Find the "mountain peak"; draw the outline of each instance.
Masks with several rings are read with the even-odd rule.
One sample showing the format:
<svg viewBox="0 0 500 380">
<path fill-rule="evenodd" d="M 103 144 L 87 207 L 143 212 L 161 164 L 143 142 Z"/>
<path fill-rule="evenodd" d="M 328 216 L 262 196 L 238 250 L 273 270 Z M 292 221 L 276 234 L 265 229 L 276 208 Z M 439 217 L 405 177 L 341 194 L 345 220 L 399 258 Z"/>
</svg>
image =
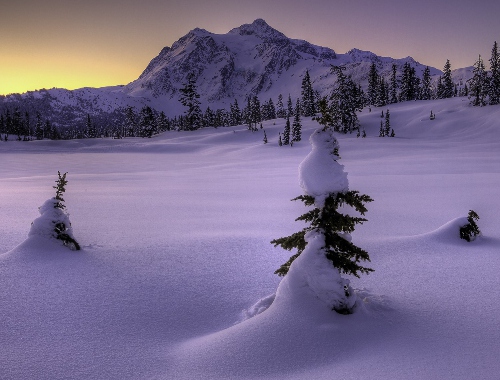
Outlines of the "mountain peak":
<svg viewBox="0 0 500 380">
<path fill-rule="evenodd" d="M 244 24 L 239 27 L 232 29 L 228 34 L 247 35 L 254 35 L 263 39 L 281 39 L 287 37 L 282 33 L 268 25 L 265 20 L 259 18 L 254 21 L 250 24 Z"/>
</svg>

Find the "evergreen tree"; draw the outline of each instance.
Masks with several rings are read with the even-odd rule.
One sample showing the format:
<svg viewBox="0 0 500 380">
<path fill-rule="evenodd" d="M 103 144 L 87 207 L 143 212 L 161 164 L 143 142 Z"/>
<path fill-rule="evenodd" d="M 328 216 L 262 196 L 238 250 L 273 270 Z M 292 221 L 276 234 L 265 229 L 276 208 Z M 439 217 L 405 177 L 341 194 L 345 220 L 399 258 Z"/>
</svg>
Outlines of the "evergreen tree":
<svg viewBox="0 0 500 380">
<path fill-rule="evenodd" d="M 380 122 L 379 137 L 384 137 L 385 135 L 385 131 L 382 120 Z"/>
<path fill-rule="evenodd" d="M 188 77 L 188 82 L 179 90 L 181 94 L 179 100 L 183 106 L 187 107 L 187 110 L 185 111 L 186 119 L 187 126 L 189 130 L 194 130 L 199 129 L 202 125 L 202 113 L 200 108 L 200 104 L 199 100 L 200 96 L 197 91 L 196 84 L 196 80 L 194 74 L 190 74 Z"/>
<path fill-rule="evenodd" d="M 449 98 L 453 97 L 454 93 L 454 85 L 452 80 L 451 71 L 451 66 L 449 60 L 447 60 L 443 69 L 442 84 L 442 91 L 440 99 L 441 98 Z"/>
<path fill-rule="evenodd" d="M 23 139 L 24 141 L 28 141 L 31 140 L 32 133 L 31 129 L 31 125 L 29 113 L 30 112 L 26 111 L 25 114 L 23 122 L 23 133 L 24 137 Z"/>
<path fill-rule="evenodd" d="M 52 187 L 56 190 L 56 196 L 46 201 L 39 209 L 41 216 L 33 222 L 30 231 L 29 236 L 41 236 L 47 238 L 54 238 L 62 241 L 64 245 L 73 250 L 80 250 L 80 246 L 73 236 L 72 229 L 68 214 L 65 211 L 66 205 L 65 207 L 63 196 L 67 182 L 66 178 L 67 172 L 62 175 L 58 171 L 58 178 L 56 181 L 56 186 Z"/>
<path fill-rule="evenodd" d="M 21 140 L 22 128 L 22 123 L 21 112 L 18 107 L 16 107 L 13 113 L 12 118 L 12 133 L 16 135 L 18 140 Z"/>
<path fill-rule="evenodd" d="M 44 136 L 43 125 L 41 120 L 41 116 L 39 112 L 38 111 L 36 115 L 35 128 L 35 132 L 34 130 L 35 138 L 38 140 L 43 140 Z"/>
<path fill-rule="evenodd" d="M 283 98 L 282 94 L 278 94 L 278 99 L 276 107 L 276 114 L 277 118 L 285 118 L 286 116 L 286 112 L 284 108 Z"/>
<path fill-rule="evenodd" d="M 397 68 L 396 64 L 392 64 L 391 76 L 390 87 L 390 103 L 397 103 L 398 99 L 397 98 L 398 85 L 397 78 Z"/>
<path fill-rule="evenodd" d="M 137 128 L 137 123 L 136 119 L 137 119 L 136 113 L 133 107 L 130 106 L 126 108 L 125 115 L 125 120 L 124 129 L 125 131 L 124 136 L 129 136 L 131 137 L 136 136 Z"/>
<path fill-rule="evenodd" d="M 287 102 L 287 111 L 285 117 L 293 117 L 294 115 L 293 105 L 292 100 L 290 94 L 289 95 Z"/>
<path fill-rule="evenodd" d="M 291 130 L 290 125 L 290 121 L 289 117 L 287 117 L 283 133 L 283 145 L 289 145 L 290 143 L 290 136 Z"/>
<path fill-rule="evenodd" d="M 489 89 L 488 93 L 489 97 L 489 102 L 491 105 L 500 104 L 500 54 L 498 50 L 498 46 L 495 40 L 492 50 L 491 55 L 490 61 L 489 59 L 490 65 L 490 71 L 491 75 L 489 83 Z"/>
<path fill-rule="evenodd" d="M 469 242 L 475 240 L 475 238 L 481 234 L 476 222 L 479 218 L 478 214 L 474 210 L 470 210 L 468 214 L 467 221 L 468 223 L 460 228 L 459 233 L 460 231 L 460 238 L 465 240 Z"/>
<path fill-rule="evenodd" d="M 390 135 L 391 128 L 390 123 L 390 113 L 388 108 L 385 114 L 384 132 L 385 137 Z"/>
<path fill-rule="evenodd" d="M 310 139 L 314 149 L 310 154 L 315 158 L 309 161 L 307 157 L 301 165 L 301 181 L 305 194 L 292 199 L 301 201 L 308 207 L 313 207 L 310 211 L 300 216 L 295 220 L 304 222 L 308 225 L 300 231 L 289 236 L 276 239 L 270 242 L 275 246 L 279 246 L 287 250 L 297 249 L 296 253 L 274 273 L 285 277 L 293 263 L 301 254 L 312 255 L 324 255 L 326 262 L 338 271 L 331 271 L 333 284 L 330 289 L 336 293 L 333 298 L 329 297 L 332 309 L 342 314 L 350 314 L 354 305 L 353 298 L 353 292 L 348 280 L 342 281 L 341 274 L 353 275 L 357 277 L 362 273 L 369 274 L 373 269 L 362 266 L 360 261 L 370 261 L 368 253 L 351 242 L 350 233 L 354 232 L 356 224 L 361 224 L 367 220 L 361 217 L 354 217 L 342 213 L 344 206 L 350 206 L 363 216 L 367 210 L 365 204 L 373 200 L 367 195 L 362 195 L 357 191 L 348 190 L 347 177 L 343 171 L 343 167 L 338 163 L 338 143 L 329 127 L 325 127 L 314 132 Z M 316 180 L 308 175 L 311 171 L 309 165 L 316 165 L 319 158 L 321 164 L 329 168 L 330 175 L 337 178 L 334 184 L 325 187 L 320 194 L 311 195 L 308 189 L 310 183 L 315 184 Z M 320 244 L 311 244 L 311 240 Z"/>
<path fill-rule="evenodd" d="M 268 142 L 267 136 L 265 130 L 264 131 L 264 136 L 263 140 L 264 144 L 267 144 Z"/>
<path fill-rule="evenodd" d="M 315 107 L 315 97 L 314 92 L 311 81 L 308 69 L 306 72 L 302 81 L 301 92 L 302 114 L 306 117 L 314 116 L 315 112 L 316 112 Z"/>
<path fill-rule="evenodd" d="M 282 146 L 283 144 L 282 138 L 281 137 L 281 133 L 279 133 L 279 146 Z"/>
<path fill-rule="evenodd" d="M 152 109 L 148 106 L 144 106 L 140 111 L 139 132 L 139 136 L 144 138 L 145 137 L 151 138 L 155 132 L 155 117 Z"/>
<path fill-rule="evenodd" d="M 234 103 L 231 104 L 230 109 L 230 126 L 234 126 L 242 124 L 242 120 L 240 108 L 238 104 L 237 99 L 235 99 Z"/>
<path fill-rule="evenodd" d="M 379 93 L 378 89 L 379 85 L 379 77 L 377 69 L 375 63 L 372 63 L 368 74 L 368 97 L 369 105 L 377 105 L 378 103 L 378 99 Z"/>
<path fill-rule="evenodd" d="M 257 130 L 257 124 L 261 122 L 262 120 L 260 101 L 257 96 L 253 96 L 251 103 L 250 109 L 251 121 L 254 125 L 254 127 L 250 126 L 252 127 L 249 129 L 256 130 Z"/>
<path fill-rule="evenodd" d="M 361 110 L 362 106 L 362 101 L 358 91 L 358 87 L 352 80 L 350 76 L 348 77 L 343 73 L 344 67 L 333 66 L 332 70 L 337 76 L 337 82 L 330 96 L 330 111 L 332 114 L 333 126 L 334 130 L 345 133 L 359 129 L 359 121 L 356 112 Z"/>
<path fill-rule="evenodd" d="M 420 95 L 422 100 L 430 100 L 432 97 L 431 76 L 430 73 L 430 69 L 427 65 L 423 73 Z"/>
<path fill-rule="evenodd" d="M 384 77 L 380 77 L 378 85 L 376 100 L 376 105 L 380 107 L 383 106 L 387 105 L 389 101 L 389 94 L 388 89 L 386 85 Z"/>
<path fill-rule="evenodd" d="M 301 131 L 302 127 L 300 115 L 300 104 L 298 100 L 297 99 L 296 105 L 296 109 L 292 126 L 292 142 L 299 141 L 301 141 Z"/>
<path fill-rule="evenodd" d="M 470 90 L 469 95 L 470 103 L 474 106 L 482 106 L 486 105 L 486 98 L 488 91 L 488 79 L 484 64 L 480 54 L 478 60 L 475 62 L 473 70 L 473 77 L 468 80 Z"/>
<path fill-rule="evenodd" d="M 89 114 L 87 114 L 86 125 L 86 136 L 89 138 L 94 138 L 98 137 L 98 134 L 97 129 L 94 123 L 92 122 Z"/>
<path fill-rule="evenodd" d="M 417 96 L 418 88 L 418 84 L 415 70 L 410 64 L 406 62 L 403 67 L 403 72 L 401 82 L 400 101 L 406 101 L 415 100 Z"/>
</svg>

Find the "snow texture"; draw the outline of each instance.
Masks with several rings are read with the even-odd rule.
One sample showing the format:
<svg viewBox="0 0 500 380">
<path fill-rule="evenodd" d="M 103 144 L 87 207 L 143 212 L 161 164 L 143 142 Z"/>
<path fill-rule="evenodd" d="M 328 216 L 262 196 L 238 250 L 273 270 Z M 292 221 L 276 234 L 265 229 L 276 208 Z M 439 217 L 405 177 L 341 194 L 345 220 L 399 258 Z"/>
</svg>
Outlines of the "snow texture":
<svg viewBox="0 0 500 380">
<path fill-rule="evenodd" d="M 499 372 L 500 310 L 500 229 L 500 161 L 499 106 L 472 108 L 464 98 L 401 103 L 389 106 L 396 138 L 378 139 L 381 108 L 364 109 L 359 118 L 368 138 L 338 134 L 343 164 L 349 173 L 349 186 L 372 196 L 367 219 L 352 235 L 357 244 L 370 253 L 372 274 L 349 280 L 358 297 L 355 314 L 346 316 L 333 312 L 306 287 L 297 287 L 309 280 L 304 269 L 291 271 L 295 279 L 288 290 L 272 272 L 291 255 L 268 242 L 298 230 L 294 219 L 305 210 L 302 204 L 288 201 L 302 191 L 297 184 L 297 167 L 312 150 L 306 139 L 319 125 L 306 117 L 303 121 L 303 139 L 290 147 L 278 147 L 278 134 L 283 130 L 284 120 L 263 122 L 270 143 L 262 144 L 263 132 L 249 132 L 245 126 L 184 132 L 168 132 L 154 138 L 100 139 L 0 143 L 0 378 L 9 380 L 44 379 L 153 379 L 157 380 L 238 379 L 392 379 L 497 380 Z M 34 235 L 26 239 L 30 224 L 38 215 L 36 208 L 53 194 L 49 184 L 57 170 L 71 173 L 72 188 L 64 197 L 71 210 L 71 220 L 83 245 L 80 254 L 72 254 L 55 239 Z M 458 229 L 470 209 L 477 211 L 483 236 L 470 243 L 460 239 Z M 278 290 L 276 298 L 266 310 L 242 322 L 241 312 Z M 269 305 L 270 299 L 254 307 L 257 312 Z M 436 114 L 436 120 L 429 120 L 430 109 Z M 314 265 L 316 257 L 302 257 Z"/>
</svg>

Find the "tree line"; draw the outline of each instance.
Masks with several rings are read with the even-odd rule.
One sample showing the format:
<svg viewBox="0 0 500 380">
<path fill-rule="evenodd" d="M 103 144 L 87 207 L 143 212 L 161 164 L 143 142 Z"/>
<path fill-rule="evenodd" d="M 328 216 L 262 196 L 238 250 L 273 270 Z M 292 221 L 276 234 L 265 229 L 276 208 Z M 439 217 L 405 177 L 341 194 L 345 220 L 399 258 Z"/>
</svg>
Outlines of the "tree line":
<svg viewBox="0 0 500 380">
<path fill-rule="evenodd" d="M 403 64 L 401 75 L 398 75 L 398 67 L 393 63 L 389 80 L 379 74 L 376 63 L 372 63 L 368 73 L 368 85 L 365 93 L 360 84 L 353 81 L 352 77 L 345 74 L 343 67 L 333 67 L 332 71 L 337 77 L 337 82 L 329 96 L 323 97 L 314 89 L 309 71 L 306 70 L 301 83 L 300 97 L 293 101 L 289 94 L 287 100 L 280 93 L 275 104 L 272 98 L 263 101 L 256 95 L 248 95 L 242 109 L 236 98 L 228 108 L 213 109 L 209 107 L 202 111 L 194 75 L 190 75 L 187 81 L 180 90 L 180 102 L 187 109 L 183 114 L 170 118 L 148 106 L 138 109 L 132 107 L 116 110 L 110 119 L 88 114 L 72 127 L 64 127 L 51 120 L 50 116 L 42 117 L 39 111 L 33 112 L 17 107 L 11 108 L 5 107 L 0 114 L 0 136 L 4 141 L 13 140 L 26 141 L 48 139 L 75 139 L 105 137 L 119 138 L 128 137 L 151 137 L 159 133 L 170 130 L 195 130 L 201 128 L 247 125 L 249 130 L 255 131 L 263 121 L 279 118 L 287 119 L 287 126 L 295 116 L 294 122 L 296 134 L 293 138 L 293 128 L 285 129 L 281 138 L 283 146 L 298 140 L 300 117 L 315 117 L 340 132 L 360 131 L 356 113 L 366 106 L 381 107 L 398 102 L 450 98 L 456 96 L 468 96 L 473 106 L 500 104 L 500 56 L 496 40 L 491 51 L 490 71 L 486 71 L 484 62 L 480 55 L 474 64 L 473 77 L 465 83 L 453 83 L 450 63 L 448 59 L 443 68 L 443 74 L 433 82 L 428 65 L 420 78 L 413 67 L 408 63 Z"/>
</svg>

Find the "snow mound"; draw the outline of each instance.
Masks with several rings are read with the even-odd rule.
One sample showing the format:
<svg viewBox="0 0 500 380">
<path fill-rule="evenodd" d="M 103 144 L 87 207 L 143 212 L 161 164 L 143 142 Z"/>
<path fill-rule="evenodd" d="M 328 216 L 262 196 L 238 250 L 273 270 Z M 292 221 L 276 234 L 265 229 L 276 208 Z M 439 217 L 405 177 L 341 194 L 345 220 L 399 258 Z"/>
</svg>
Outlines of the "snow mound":
<svg viewBox="0 0 500 380">
<path fill-rule="evenodd" d="M 331 261 L 327 259 L 323 249 L 325 243 L 323 234 L 313 231 L 307 233 L 305 238 L 307 245 L 304 250 L 292 264 L 287 274 L 279 284 L 276 294 L 276 301 L 279 302 L 283 299 L 294 299 L 298 294 L 302 297 L 311 297 L 317 299 L 331 310 L 344 308 L 353 309 L 356 302 L 356 296 L 349 287 L 349 280 L 342 278 L 338 269 L 334 267 Z M 339 305 L 339 300 L 347 300 L 348 305 Z"/>
<path fill-rule="evenodd" d="M 69 214 L 61 207 L 61 201 L 54 197 L 47 200 L 39 209 L 41 216 L 34 220 L 29 233 L 28 236 L 38 236 L 59 241 L 73 250 L 79 249 L 79 247 L 74 239 L 73 232 L 69 218 Z"/>
<path fill-rule="evenodd" d="M 331 130 L 327 129 L 326 131 L 319 129 L 311 134 L 310 139 L 312 150 L 299 166 L 299 184 L 306 194 L 315 197 L 317 206 L 322 206 L 325 199 L 330 193 L 343 192 L 348 191 L 348 183 L 347 174 L 344 170 L 344 166 L 335 161 L 340 158 L 336 153 L 339 147 L 337 140 Z"/>
<path fill-rule="evenodd" d="M 423 234 L 414 236 L 414 238 L 422 238 L 428 240 L 437 241 L 442 243 L 453 244 L 461 244 L 459 245 L 467 244 L 471 244 L 460 238 L 460 228 L 468 223 L 467 217 L 458 217 L 446 223 L 440 227 L 433 231 Z"/>
</svg>

